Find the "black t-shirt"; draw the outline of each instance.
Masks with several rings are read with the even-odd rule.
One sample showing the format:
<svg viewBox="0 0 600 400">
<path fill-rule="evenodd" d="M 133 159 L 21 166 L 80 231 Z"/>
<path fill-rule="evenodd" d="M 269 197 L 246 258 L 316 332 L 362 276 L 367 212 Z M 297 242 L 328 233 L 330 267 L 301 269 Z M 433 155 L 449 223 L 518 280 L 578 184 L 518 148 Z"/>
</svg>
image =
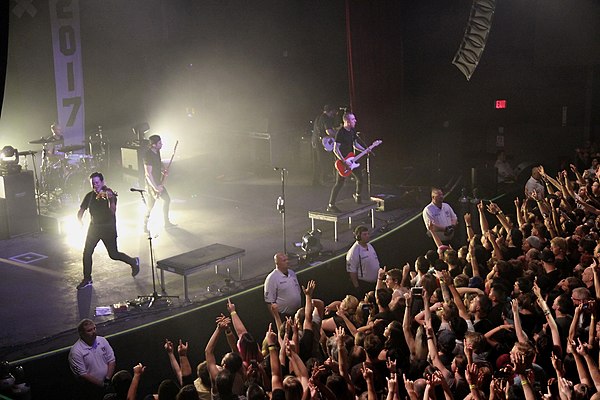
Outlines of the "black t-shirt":
<svg viewBox="0 0 600 400">
<path fill-rule="evenodd" d="M 282 389 L 276 389 L 272 391 L 271 399 L 274 400 L 285 400 L 285 391 Z"/>
<path fill-rule="evenodd" d="M 162 177 L 162 163 L 160 154 L 160 150 L 156 153 L 149 148 L 144 155 L 144 164 L 150 166 L 152 169 L 152 176 L 156 184 L 160 184 Z"/>
<path fill-rule="evenodd" d="M 91 226 L 97 226 L 116 227 L 115 216 L 109 207 L 109 201 L 114 201 L 116 205 L 117 198 L 113 197 L 111 200 L 100 197 L 93 191 L 89 191 L 85 196 L 80 206 L 81 209 L 89 211 L 91 218 Z"/>
<path fill-rule="evenodd" d="M 537 283 L 541 290 L 543 294 L 547 293 L 551 290 L 558 284 L 561 279 L 561 273 L 557 268 L 547 273 L 542 273 L 539 277 L 538 275 Z"/>
<path fill-rule="evenodd" d="M 503 248 L 502 253 L 504 260 L 508 261 L 509 260 L 516 259 L 523 254 L 522 250 L 520 248 L 514 247 L 508 247 L 504 249 Z"/>
<path fill-rule="evenodd" d="M 338 130 L 335 140 L 339 145 L 340 152 L 345 159 L 349 153 L 354 151 L 354 143 L 357 138 L 356 132 L 353 129 L 349 131 L 343 127 Z"/>
</svg>

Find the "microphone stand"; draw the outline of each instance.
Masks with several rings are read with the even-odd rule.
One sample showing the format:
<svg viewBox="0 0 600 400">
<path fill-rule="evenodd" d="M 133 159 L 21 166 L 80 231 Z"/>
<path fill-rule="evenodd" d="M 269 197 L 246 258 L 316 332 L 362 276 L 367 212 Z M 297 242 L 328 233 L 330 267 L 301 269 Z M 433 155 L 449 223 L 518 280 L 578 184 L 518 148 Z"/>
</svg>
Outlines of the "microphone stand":
<svg viewBox="0 0 600 400">
<path fill-rule="evenodd" d="M 278 170 L 281 171 L 281 196 L 278 197 L 276 205 L 276 208 L 280 213 L 282 217 L 283 245 L 283 252 L 287 255 L 286 232 L 286 224 L 285 201 L 285 177 L 287 172 L 286 168 L 275 167 L 274 170 Z"/>
<path fill-rule="evenodd" d="M 153 245 L 152 240 L 153 239 L 150 230 L 148 230 L 148 238 L 150 258 L 150 265 L 152 273 L 152 278 L 153 290 L 152 294 L 148 295 L 138 295 L 138 300 L 149 299 L 150 301 L 147 308 L 151 308 L 156 304 L 157 300 L 165 299 L 168 305 L 171 303 L 170 298 L 179 298 L 179 296 L 172 296 L 160 294 L 157 293 L 156 285 L 155 260 Z M 145 190 L 131 190 L 136 191 L 140 194 L 144 206 L 147 206 L 146 200 L 144 194 Z"/>
<path fill-rule="evenodd" d="M 371 177 L 370 162 L 370 158 L 372 151 L 372 150 L 369 152 L 367 152 L 366 157 L 366 164 L 365 168 L 367 176 L 367 190 L 369 198 L 369 201 L 371 201 Z M 369 147 L 362 139 L 360 136 L 360 132 L 357 132 L 357 138 L 360 143 L 365 149 Z"/>
</svg>

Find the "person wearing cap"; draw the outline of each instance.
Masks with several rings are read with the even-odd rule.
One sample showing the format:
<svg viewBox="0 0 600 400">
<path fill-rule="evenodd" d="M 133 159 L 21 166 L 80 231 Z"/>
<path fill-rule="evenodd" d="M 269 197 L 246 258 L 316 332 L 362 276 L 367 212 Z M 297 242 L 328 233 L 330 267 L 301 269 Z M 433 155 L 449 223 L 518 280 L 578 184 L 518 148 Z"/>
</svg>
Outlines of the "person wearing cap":
<svg viewBox="0 0 600 400">
<path fill-rule="evenodd" d="M 328 186 L 332 177 L 334 159 L 330 153 L 332 148 L 328 150 L 325 146 L 326 143 L 332 146 L 335 139 L 336 132 L 334 126 L 335 109 L 329 105 L 325 105 L 322 112 L 315 118 L 313 128 L 311 140 L 313 157 L 312 158 L 313 175 L 312 182 L 313 186 Z"/>
<path fill-rule="evenodd" d="M 551 249 L 545 248 L 541 253 L 540 257 L 544 271 L 539 277 L 538 275 L 537 283 L 541 290 L 544 295 L 554 288 L 561 280 L 561 272 L 556 268 L 555 261 L 555 257 Z"/>
<path fill-rule="evenodd" d="M 530 249 L 534 248 L 535 249 L 540 250 L 541 246 L 541 242 L 539 238 L 536 236 L 529 236 L 523 242 L 522 249 L 524 253 L 527 253 Z"/>
</svg>

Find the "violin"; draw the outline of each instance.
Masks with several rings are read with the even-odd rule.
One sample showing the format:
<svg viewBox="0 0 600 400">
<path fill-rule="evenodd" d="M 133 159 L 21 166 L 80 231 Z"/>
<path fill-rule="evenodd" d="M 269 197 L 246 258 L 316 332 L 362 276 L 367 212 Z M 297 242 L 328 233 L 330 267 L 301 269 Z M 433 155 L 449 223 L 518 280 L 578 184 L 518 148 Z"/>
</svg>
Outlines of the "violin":
<svg viewBox="0 0 600 400">
<path fill-rule="evenodd" d="M 118 196 L 118 193 L 109 188 L 105 186 L 96 194 L 96 200 L 104 199 L 105 200 L 112 198 L 113 196 L 116 197 Z"/>
</svg>

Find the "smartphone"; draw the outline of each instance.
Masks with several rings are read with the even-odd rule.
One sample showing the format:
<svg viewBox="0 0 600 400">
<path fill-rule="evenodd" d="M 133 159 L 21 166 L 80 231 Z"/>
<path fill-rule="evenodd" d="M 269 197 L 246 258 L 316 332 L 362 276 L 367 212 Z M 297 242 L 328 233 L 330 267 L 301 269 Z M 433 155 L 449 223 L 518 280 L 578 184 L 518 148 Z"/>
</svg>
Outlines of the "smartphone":
<svg viewBox="0 0 600 400">
<path fill-rule="evenodd" d="M 422 297 L 423 292 L 423 288 L 421 287 L 412 287 L 411 290 L 411 295 L 417 297 Z"/>
</svg>

